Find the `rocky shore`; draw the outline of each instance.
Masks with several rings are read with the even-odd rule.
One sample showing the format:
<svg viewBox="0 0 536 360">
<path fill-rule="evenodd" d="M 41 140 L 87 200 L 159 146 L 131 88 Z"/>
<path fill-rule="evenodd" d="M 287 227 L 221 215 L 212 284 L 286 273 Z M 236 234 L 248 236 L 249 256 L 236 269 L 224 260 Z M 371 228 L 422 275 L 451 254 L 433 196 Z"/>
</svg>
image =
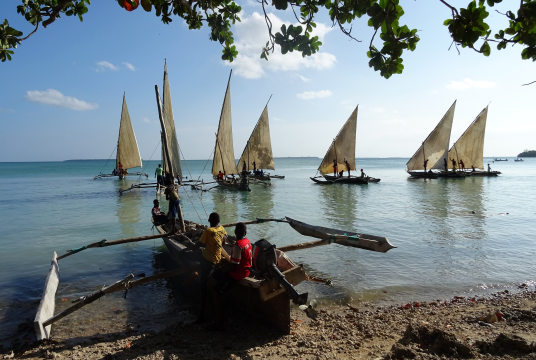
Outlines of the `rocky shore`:
<svg viewBox="0 0 536 360">
<path fill-rule="evenodd" d="M 67 341 L 49 341 L 3 352 L 0 359 L 159 359 L 461 359 L 536 359 L 536 291 L 525 285 L 517 292 L 502 291 L 485 298 L 453 297 L 450 301 L 432 302 L 416 302 L 386 307 L 371 303 L 364 303 L 357 305 L 320 305 L 317 320 L 311 320 L 302 310 L 294 309 L 291 335 L 283 335 L 268 327 L 255 323 L 253 318 L 231 313 L 226 332 L 209 332 L 202 326 L 183 319 L 159 332 L 138 332 L 134 329 L 128 328 L 121 332 L 86 339 L 77 344 Z"/>
</svg>

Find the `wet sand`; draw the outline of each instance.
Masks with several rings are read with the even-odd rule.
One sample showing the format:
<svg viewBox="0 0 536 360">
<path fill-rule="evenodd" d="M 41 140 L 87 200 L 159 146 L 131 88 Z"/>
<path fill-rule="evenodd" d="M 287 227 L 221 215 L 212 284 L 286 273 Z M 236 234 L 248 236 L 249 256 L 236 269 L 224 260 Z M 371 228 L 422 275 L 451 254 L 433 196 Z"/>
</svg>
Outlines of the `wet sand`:
<svg viewBox="0 0 536 360">
<path fill-rule="evenodd" d="M 230 309 L 227 327 L 224 332 L 213 332 L 206 330 L 204 326 L 193 324 L 193 313 L 181 312 L 173 324 L 158 332 L 127 328 L 110 334 L 83 339 L 69 340 L 65 329 L 58 329 L 53 334 L 53 339 L 39 344 L 27 345 L 14 351 L 14 358 L 29 359 L 57 358 L 74 359 L 289 359 L 455 359 L 463 358 L 500 359 L 536 359 L 536 291 L 530 286 L 522 286 L 516 294 L 506 290 L 481 298 L 453 297 L 450 301 L 436 302 L 416 302 L 391 306 L 380 306 L 376 303 L 362 303 L 358 307 L 338 304 L 320 305 L 317 321 L 308 318 L 305 313 L 296 308 L 293 312 L 293 321 L 290 335 L 284 335 L 267 326 L 255 323 L 252 318 Z M 3 358 L 12 358 L 12 350 L 1 350 Z"/>
</svg>

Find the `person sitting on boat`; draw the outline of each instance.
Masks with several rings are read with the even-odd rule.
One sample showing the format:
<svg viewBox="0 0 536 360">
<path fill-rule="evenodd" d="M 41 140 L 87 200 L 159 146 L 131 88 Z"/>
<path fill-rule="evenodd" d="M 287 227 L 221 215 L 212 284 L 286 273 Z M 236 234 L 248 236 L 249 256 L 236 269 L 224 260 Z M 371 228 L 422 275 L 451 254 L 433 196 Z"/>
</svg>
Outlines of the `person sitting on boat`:
<svg viewBox="0 0 536 360">
<path fill-rule="evenodd" d="M 363 178 L 367 177 L 366 176 L 366 175 L 363 170 L 364 169 L 359 170 L 361 171 L 360 177 Z"/>
<path fill-rule="evenodd" d="M 459 160 L 460 169 L 465 170 L 465 165 L 462 159 Z"/>
<path fill-rule="evenodd" d="M 338 168 L 337 161 L 335 158 L 333 161 L 333 172 L 336 177 L 338 173 Z"/>
<path fill-rule="evenodd" d="M 218 181 L 223 181 L 224 179 L 224 172 L 223 174 L 220 170 L 217 176 L 218 178 L 217 182 Z"/>
<path fill-rule="evenodd" d="M 475 172 L 476 171 L 473 165 L 470 167 L 472 168 L 472 172 Z"/>
<path fill-rule="evenodd" d="M 224 228 L 219 225 L 220 219 L 219 213 L 210 213 L 208 220 L 210 227 L 205 230 L 200 238 L 198 243 L 191 249 L 195 250 L 203 247 L 200 255 L 198 251 L 193 251 L 188 254 L 184 254 L 187 260 L 195 261 L 200 263 L 200 277 L 201 293 L 200 312 L 196 322 L 197 324 L 204 322 L 205 318 L 205 311 L 207 296 L 207 288 L 209 276 L 214 270 L 216 266 L 221 262 L 223 245 L 227 238 L 227 235 Z"/>
<path fill-rule="evenodd" d="M 158 164 L 158 166 L 155 171 L 155 178 L 157 178 L 157 184 L 163 186 L 165 186 L 165 182 L 164 184 L 163 179 L 162 173 L 163 175 L 163 169 L 161 166 L 161 164 Z"/>
<path fill-rule="evenodd" d="M 339 178 L 342 178 L 343 176 L 344 171 L 342 170 L 341 170 L 338 175 Z"/>
<path fill-rule="evenodd" d="M 169 200 L 168 213 L 168 218 L 171 223 L 172 227 L 172 233 L 176 233 L 176 224 L 175 220 L 179 211 L 180 202 L 178 192 L 173 181 L 170 175 L 167 179 L 167 186 L 164 192 L 166 196 L 166 200 Z"/>
<path fill-rule="evenodd" d="M 114 176 L 118 175 L 116 169 L 114 168 L 112 172 L 113 177 Z"/>
<path fill-rule="evenodd" d="M 344 158 L 344 162 L 346 166 L 348 173 L 348 177 L 350 177 L 350 165 L 348 161 Z"/>
<path fill-rule="evenodd" d="M 222 313 L 222 294 L 224 294 L 241 280 L 249 276 L 252 265 L 252 245 L 249 239 L 246 238 L 247 230 L 246 224 L 241 222 L 236 225 L 235 230 L 236 241 L 233 246 L 231 252 L 229 265 L 215 270 L 212 276 L 217 282 L 213 288 L 214 307 L 216 314 L 216 321 L 210 328 L 214 330 L 222 330 L 224 326 L 224 321 Z"/>
<path fill-rule="evenodd" d="M 155 199 L 153 202 L 153 207 L 151 212 L 153 219 L 155 225 L 161 225 L 169 222 L 169 219 L 166 213 L 162 212 L 161 211 L 160 207 L 159 200 Z"/>
<path fill-rule="evenodd" d="M 262 169 L 259 171 L 259 174 L 261 177 L 264 176 L 264 173 Z"/>
<path fill-rule="evenodd" d="M 424 172 L 426 172 L 427 168 L 427 166 L 429 159 L 425 159 L 423 164 L 424 166 Z"/>
</svg>

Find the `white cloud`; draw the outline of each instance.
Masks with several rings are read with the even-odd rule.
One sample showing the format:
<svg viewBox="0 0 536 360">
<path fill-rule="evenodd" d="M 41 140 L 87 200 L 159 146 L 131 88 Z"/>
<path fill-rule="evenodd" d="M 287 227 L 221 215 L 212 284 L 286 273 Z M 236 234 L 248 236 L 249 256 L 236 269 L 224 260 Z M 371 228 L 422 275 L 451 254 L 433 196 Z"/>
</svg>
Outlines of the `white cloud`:
<svg viewBox="0 0 536 360">
<path fill-rule="evenodd" d="M 98 72 L 102 72 L 108 69 L 109 70 L 117 71 L 119 68 L 112 64 L 106 61 L 101 61 L 96 63 L 96 65 L 99 67 L 95 70 Z"/>
<path fill-rule="evenodd" d="M 281 118 L 275 117 L 272 119 L 277 122 L 284 122 L 285 120 Z"/>
<path fill-rule="evenodd" d="M 138 69 L 133 65 L 127 62 L 123 62 L 124 65 L 130 70 L 134 72 Z"/>
<path fill-rule="evenodd" d="M 332 96 L 332 92 L 328 90 L 323 90 L 319 91 L 307 91 L 300 94 L 297 94 L 297 97 L 305 100 L 309 100 L 317 98 L 326 98 Z"/>
<path fill-rule="evenodd" d="M 149 118 L 145 117 L 142 119 L 143 122 L 148 123 L 152 123 L 152 122 Z"/>
<path fill-rule="evenodd" d="M 496 85 L 496 83 L 488 81 L 478 81 L 472 80 L 466 77 L 463 81 L 459 82 L 455 81 L 451 81 L 450 83 L 446 85 L 446 88 L 450 89 L 459 90 L 465 90 L 471 88 L 490 88 Z"/>
<path fill-rule="evenodd" d="M 88 110 L 92 110 L 98 108 L 98 104 L 91 104 L 73 97 L 64 95 L 60 92 L 53 89 L 49 89 L 45 91 L 27 91 L 26 100 L 33 102 L 48 105 L 58 106 L 80 111 Z"/>
<path fill-rule="evenodd" d="M 299 78 L 304 82 L 308 82 L 312 81 L 312 80 L 301 75 L 297 75 L 298 79 Z"/>
<path fill-rule="evenodd" d="M 11 113 L 15 113 L 15 110 L 8 108 L 0 108 L 0 113 L 2 112 Z"/>
<path fill-rule="evenodd" d="M 278 46 L 274 53 L 269 54 L 269 61 L 260 58 L 262 46 L 266 44 L 268 37 L 267 29 L 264 16 L 255 11 L 250 17 L 242 16 L 242 21 L 236 24 L 235 31 L 235 44 L 239 54 L 237 58 L 231 63 L 225 61 L 225 65 L 232 66 L 238 76 L 250 79 L 254 79 L 259 78 L 266 74 L 266 70 L 273 71 L 296 71 L 305 68 L 312 68 L 318 70 L 326 69 L 332 67 L 336 61 L 336 57 L 330 53 L 320 52 L 308 57 L 302 57 L 301 53 L 295 52 L 282 55 Z M 318 36 L 321 42 L 326 34 L 333 29 L 321 23 L 317 23 L 317 27 L 314 29 L 313 36 Z M 279 18 L 273 14 L 269 14 L 273 27 L 274 33 L 279 31 L 284 22 Z M 305 82 L 306 77 L 299 77 Z"/>
</svg>

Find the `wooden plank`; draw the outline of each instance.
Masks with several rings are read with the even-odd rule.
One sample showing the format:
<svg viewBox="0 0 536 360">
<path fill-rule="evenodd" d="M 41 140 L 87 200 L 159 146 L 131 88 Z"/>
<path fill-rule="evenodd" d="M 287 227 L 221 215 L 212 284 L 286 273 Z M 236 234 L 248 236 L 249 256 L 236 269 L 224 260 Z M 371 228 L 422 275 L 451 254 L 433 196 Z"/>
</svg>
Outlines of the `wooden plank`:
<svg viewBox="0 0 536 360">
<path fill-rule="evenodd" d="M 262 301 L 267 301 L 286 291 L 284 287 L 279 284 L 274 278 L 269 282 L 266 281 L 261 284 L 259 290 Z M 300 283 L 305 280 L 307 276 L 302 266 L 296 266 L 282 273 L 290 284 L 294 286 Z"/>
<path fill-rule="evenodd" d="M 51 325 L 43 326 L 43 323 L 48 319 L 54 315 L 55 305 L 55 297 L 59 282 L 59 266 L 56 252 L 54 252 L 52 257 L 51 264 L 46 280 L 41 301 L 38 307 L 36 316 L 34 320 L 34 327 L 36 332 L 37 340 L 49 339 L 51 330 Z"/>
</svg>

